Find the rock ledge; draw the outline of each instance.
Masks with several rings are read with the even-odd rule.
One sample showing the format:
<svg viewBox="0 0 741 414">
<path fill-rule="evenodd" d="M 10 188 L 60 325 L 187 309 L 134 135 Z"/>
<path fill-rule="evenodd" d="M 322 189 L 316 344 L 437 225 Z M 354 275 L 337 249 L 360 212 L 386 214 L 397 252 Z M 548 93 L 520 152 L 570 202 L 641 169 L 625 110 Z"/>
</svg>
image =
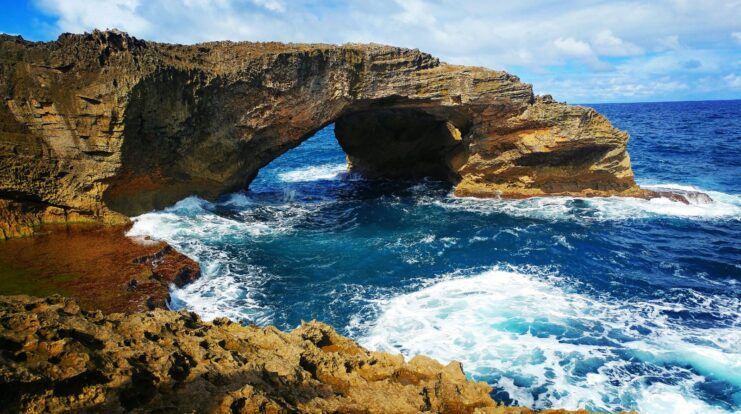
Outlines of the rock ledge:
<svg viewBox="0 0 741 414">
<path fill-rule="evenodd" d="M 132 412 L 156 412 L 281 413 L 285 412 L 388 413 L 444 412 L 449 413 L 530 413 L 528 409 L 498 407 L 490 397 L 488 385 L 467 380 L 459 363 L 453 362 L 445 366 L 431 359 L 419 356 L 406 363 L 401 356 L 368 351 L 319 322 L 305 323 L 288 334 L 271 327 L 242 326 L 225 319 L 203 322 L 194 313 L 157 310 L 129 315 L 84 311 L 72 300 L 54 296 L 42 299 L 25 296 L 0 296 L 0 406 L 9 411 L 27 413 L 79 411 L 115 413 Z"/>
</svg>

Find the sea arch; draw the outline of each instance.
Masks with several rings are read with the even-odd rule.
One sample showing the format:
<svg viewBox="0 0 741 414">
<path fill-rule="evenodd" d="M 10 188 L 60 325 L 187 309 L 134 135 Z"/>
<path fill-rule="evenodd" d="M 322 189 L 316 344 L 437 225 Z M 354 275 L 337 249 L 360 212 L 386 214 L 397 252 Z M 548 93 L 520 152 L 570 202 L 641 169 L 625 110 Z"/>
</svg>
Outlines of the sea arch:
<svg viewBox="0 0 741 414">
<path fill-rule="evenodd" d="M 3 35 L 0 44 L 5 69 L 1 85 L 8 95 L 0 112 L 1 144 L 14 146 L 14 153 L 0 160 L 6 168 L 0 169 L 0 194 L 15 194 L 20 201 L 32 200 L 102 221 L 164 207 L 192 194 L 208 198 L 247 187 L 260 168 L 333 122 L 352 171 L 374 176 L 436 176 L 454 181 L 458 195 L 490 197 L 525 197 L 543 195 L 643 195 L 635 184 L 626 147 L 628 136 L 591 108 L 572 106 L 534 95 L 530 85 L 503 71 L 444 64 L 430 55 L 416 50 L 377 45 L 343 45 L 215 42 L 184 46 L 141 41 L 119 32 L 110 31 L 79 35 L 62 35 L 56 42 L 38 43 Z"/>
</svg>

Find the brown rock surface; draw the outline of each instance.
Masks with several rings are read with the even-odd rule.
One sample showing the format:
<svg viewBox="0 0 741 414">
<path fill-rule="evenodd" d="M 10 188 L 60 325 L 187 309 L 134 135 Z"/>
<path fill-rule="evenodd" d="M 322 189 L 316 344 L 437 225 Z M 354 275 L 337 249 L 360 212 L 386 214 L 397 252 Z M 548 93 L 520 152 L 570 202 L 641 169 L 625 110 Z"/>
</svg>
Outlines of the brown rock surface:
<svg viewBox="0 0 741 414">
<path fill-rule="evenodd" d="M 336 122 L 339 142 L 348 154 L 350 168 L 370 175 L 407 176 L 434 175 L 456 182 L 459 195 L 521 197 L 552 194 L 646 196 L 635 184 L 626 148 L 627 134 L 619 131 L 593 109 L 557 103 L 548 97 L 535 98 L 531 86 L 504 72 L 479 68 L 448 65 L 420 51 L 377 45 L 343 45 L 216 42 L 185 46 L 141 41 L 119 32 L 95 32 L 89 35 L 63 35 L 55 42 L 36 43 L 0 34 L 0 198 L 62 209 L 65 217 L 86 217 L 109 222 L 167 205 L 193 193 L 208 198 L 247 186 L 260 168 L 329 123 Z"/>
<path fill-rule="evenodd" d="M 84 309 L 99 309 L 107 313 L 118 312 L 133 313 L 157 307 L 162 308 L 167 307 L 170 285 L 182 286 L 200 276 L 200 268 L 196 262 L 175 250 L 164 242 L 134 240 L 125 236 L 125 228 L 121 226 L 81 225 L 43 225 L 35 237 L 4 241 L 0 241 L 0 295 L 17 294 L 29 294 L 43 296 L 57 293 L 77 299 Z"/>
<path fill-rule="evenodd" d="M 673 188 L 664 188 L 659 187 L 651 189 L 652 197 L 657 198 L 663 198 L 682 203 L 687 205 L 692 204 L 709 204 L 713 203 L 713 199 L 707 194 L 702 192 L 690 190 L 685 190 Z"/>
<path fill-rule="evenodd" d="M 406 363 L 401 356 L 368 351 L 334 332 L 329 326 L 316 322 L 306 323 L 288 334 L 271 327 L 242 326 L 220 318 L 211 323 L 203 322 L 193 313 L 159 310 L 129 315 L 83 311 L 73 300 L 54 297 L 39 299 L 26 296 L 0 296 L 0 408 L 14 412 L 30 413 L 51 412 L 147 412 L 282 413 L 286 412 L 389 413 L 443 412 L 450 413 L 531 413 L 528 409 L 497 407 L 489 395 L 489 386 L 467 380 L 458 362 L 444 366 L 427 357 L 416 357 Z"/>
</svg>

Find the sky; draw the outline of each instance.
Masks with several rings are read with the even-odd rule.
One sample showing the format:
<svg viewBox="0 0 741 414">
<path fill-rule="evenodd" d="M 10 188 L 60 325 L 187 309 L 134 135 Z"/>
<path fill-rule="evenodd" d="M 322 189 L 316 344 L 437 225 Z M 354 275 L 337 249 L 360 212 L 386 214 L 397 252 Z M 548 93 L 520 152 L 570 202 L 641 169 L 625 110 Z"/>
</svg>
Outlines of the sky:
<svg viewBox="0 0 741 414">
<path fill-rule="evenodd" d="M 650 1 L 562 0 L 329 0 L 319 1 L 297 0 L 0 0 L 0 32 L 20 35 L 31 40 L 54 40 L 62 32 L 80 33 L 94 29 L 118 28 L 140 39 L 188 44 L 216 40 L 235 40 L 332 43 L 371 42 L 414 48 L 428 52 L 449 63 L 480 66 L 509 71 L 532 85 L 537 94 L 551 94 L 558 100 L 579 103 L 741 99 L 741 0 L 654 0 Z"/>
</svg>

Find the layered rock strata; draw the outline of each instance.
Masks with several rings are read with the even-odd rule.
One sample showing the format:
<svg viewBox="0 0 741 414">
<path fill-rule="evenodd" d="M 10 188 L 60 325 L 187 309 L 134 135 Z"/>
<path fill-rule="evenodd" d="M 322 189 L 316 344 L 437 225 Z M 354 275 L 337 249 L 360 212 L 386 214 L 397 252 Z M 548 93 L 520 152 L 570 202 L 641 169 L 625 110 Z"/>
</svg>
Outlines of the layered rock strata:
<svg viewBox="0 0 741 414">
<path fill-rule="evenodd" d="M 374 176 L 437 176 L 453 181 L 457 194 L 487 197 L 525 197 L 543 195 L 609 195 L 646 196 L 635 184 L 625 144 L 629 138 L 592 109 L 555 102 L 549 97 L 534 97 L 531 86 L 504 72 L 480 68 L 448 65 L 421 51 L 376 45 L 343 45 L 215 42 L 186 46 L 145 42 L 119 32 L 97 32 L 80 35 L 64 34 L 55 42 L 36 43 L 0 34 L 0 198 L 55 209 L 54 219 L 116 222 L 155 208 L 162 208 L 192 193 L 207 198 L 247 187 L 260 168 L 334 121 L 340 145 L 346 150 L 351 170 Z M 43 220 L 51 215 L 40 213 L 25 221 Z M 4 232 L 13 235 L 29 231 L 21 228 Z"/>
<path fill-rule="evenodd" d="M 203 323 L 194 313 L 159 310 L 128 315 L 84 311 L 72 300 L 55 297 L 40 299 L 24 296 L 0 297 L 0 406 L 4 411 L 25 413 L 57 412 L 260 413 L 310 412 L 315 413 L 533 413 L 525 408 L 498 407 L 489 395 L 489 386 L 466 379 L 459 363 L 453 362 L 445 366 L 427 357 L 416 357 L 406 363 L 401 356 L 368 351 L 319 322 L 306 323 L 289 333 L 267 328 L 239 325 L 223 319 Z M 561 410 L 547 410 L 542 413 L 566 413 Z"/>
</svg>

